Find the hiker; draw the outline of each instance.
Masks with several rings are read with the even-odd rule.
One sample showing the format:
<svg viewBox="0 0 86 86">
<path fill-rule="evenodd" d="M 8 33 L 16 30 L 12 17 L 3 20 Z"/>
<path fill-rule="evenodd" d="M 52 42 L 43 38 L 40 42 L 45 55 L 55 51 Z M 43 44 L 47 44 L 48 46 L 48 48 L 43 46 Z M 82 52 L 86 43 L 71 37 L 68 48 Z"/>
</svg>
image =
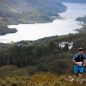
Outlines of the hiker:
<svg viewBox="0 0 86 86">
<path fill-rule="evenodd" d="M 84 71 L 84 66 L 86 66 L 86 56 L 84 52 L 83 48 L 78 48 L 78 53 L 75 54 L 72 60 L 74 64 L 74 68 L 73 66 L 74 72 L 76 76 L 79 80 L 82 80 Z"/>
</svg>

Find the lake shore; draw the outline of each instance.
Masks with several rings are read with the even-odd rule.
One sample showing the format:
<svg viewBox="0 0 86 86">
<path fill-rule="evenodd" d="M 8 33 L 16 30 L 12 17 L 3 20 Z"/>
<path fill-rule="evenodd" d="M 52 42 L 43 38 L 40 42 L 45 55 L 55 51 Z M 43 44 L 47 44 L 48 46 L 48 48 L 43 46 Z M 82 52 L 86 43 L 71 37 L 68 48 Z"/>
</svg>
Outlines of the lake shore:
<svg viewBox="0 0 86 86">
<path fill-rule="evenodd" d="M 58 35 L 63 35 L 73 33 L 77 33 L 77 31 L 75 31 L 76 29 L 81 28 L 81 24 L 80 26 L 79 23 L 75 20 L 77 17 L 84 16 L 86 13 L 85 8 L 86 10 L 86 6 L 85 4 L 81 4 L 71 3 L 73 4 L 69 3 L 65 3 L 63 4 L 67 6 L 67 11 L 63 13 L 58 14 L 60 15 L 62 19 L 57 19 L 52 21 L 54 22 L 44 23 L 27 24 L 11 25 L 8 25 L 9 28 L 15 28 L 19 31 L 16 33 L 12 34 L 8 34 L 4 36 L 0 36 L 0 40 L 1 38 L 0 42 L 4 42 L 7 43 L 13 41 L 15 42 L 23 40 L 35 40 L 40 39 L 46 37 Z M 79 11 L 81 10 L 82 12 Z"/>
</svg>

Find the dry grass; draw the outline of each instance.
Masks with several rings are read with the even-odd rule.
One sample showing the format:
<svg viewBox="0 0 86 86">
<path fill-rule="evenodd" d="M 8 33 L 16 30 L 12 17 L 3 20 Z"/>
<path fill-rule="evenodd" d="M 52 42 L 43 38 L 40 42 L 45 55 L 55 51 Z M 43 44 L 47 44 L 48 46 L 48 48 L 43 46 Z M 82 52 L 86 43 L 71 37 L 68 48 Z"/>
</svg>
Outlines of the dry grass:
<svg viewBox="0 0 86 86">
<path fill-rule="evenodd" d="M 1 78 L 0 81 L 0 86 L 81 86 L 86 86 L 86 82 L 85 82 L 81 85 L 80 84 L 78 81 L 74 80 L 73 81 L 69 80 L 68 80 L 67 76 L 63 75 L 58 75 L 47 73 L 38 73 L 40 74 L 35 74 L 31 76 L 21 76 L 9 77 Z"/>
</svg>

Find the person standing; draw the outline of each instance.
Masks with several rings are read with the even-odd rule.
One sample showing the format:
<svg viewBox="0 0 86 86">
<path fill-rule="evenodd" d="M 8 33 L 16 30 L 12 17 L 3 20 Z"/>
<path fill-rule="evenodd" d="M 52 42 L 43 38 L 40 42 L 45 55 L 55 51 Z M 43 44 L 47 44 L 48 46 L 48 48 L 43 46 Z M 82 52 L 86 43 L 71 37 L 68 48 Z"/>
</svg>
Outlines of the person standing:
<svg viewBox="0 0 86 86">
<path fill-rule="evenodd" d="M 83 48 L 78 48 L 78 53 L 77 53 L 74 55 L 72 60 L 74 64 L 73 71 L 74 69 L 74 73 L 79 80 L 82 80 L 83 79 L 84 67 L 85 65 L 86 67 L 86 56 L 84 52 Z"/>
</svg>

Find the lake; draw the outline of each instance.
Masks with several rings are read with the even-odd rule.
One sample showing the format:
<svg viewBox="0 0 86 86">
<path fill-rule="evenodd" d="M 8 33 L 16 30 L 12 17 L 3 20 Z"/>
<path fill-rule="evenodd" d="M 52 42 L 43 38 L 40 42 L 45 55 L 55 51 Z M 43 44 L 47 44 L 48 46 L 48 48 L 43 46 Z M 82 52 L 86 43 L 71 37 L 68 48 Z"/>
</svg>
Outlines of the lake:
<svg viewBox="0 0 86 86">
<path fill-rule="evenodd" d="M 7 26 L 10 28 L 15 28 L 19 31 L 16 33 L 9 34 L 2 36 L 0 36 L 0 42 L 7 43 L 13 41 L 15 42 L 23 40 L 35 40 L 45 37 L 53 36 L 58 35 L 63 35 L 71 33 L 76 33 L 75 29 L 82 27 L 78 24 L 80 23 L 74 20 L 78 17 L 81 17 L 85 15 L 86 15 L 86 4 L 74 3 L 64 3 L 67 7 L 67 11 L 63 13 L 60 13 L 60 17 L 61 15 L 62 19 L 57 19 L 52 22 L 47 23 L 43 23 L 27 24 L 11 25 Z"/>
</svg>

